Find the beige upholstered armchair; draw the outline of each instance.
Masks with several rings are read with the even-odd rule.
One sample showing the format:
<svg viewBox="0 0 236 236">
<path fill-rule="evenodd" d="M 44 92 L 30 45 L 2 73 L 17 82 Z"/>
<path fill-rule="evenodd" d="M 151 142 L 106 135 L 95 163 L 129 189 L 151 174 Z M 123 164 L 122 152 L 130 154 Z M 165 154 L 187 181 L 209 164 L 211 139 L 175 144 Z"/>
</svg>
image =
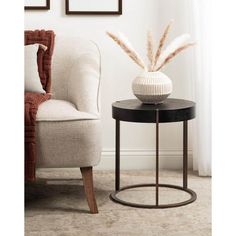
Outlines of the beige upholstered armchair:
<svg viewBox="0 0 236 236">
<path fill-rule="evenodd" d="M 37 136 L 37 168 L 61 168 L 80 167 L 83 179 L 85 192 L 91 213 L 98 213 L 93 186 L 93 175 L 92 171 L 93 167 L 99 163 L 101 152 L 101 136 L 99 110 L 100 61 L 100 55 L 97 46 L 92 42 L 77 38 L 67 38 L 56 36 L 55 46 L 52 65 L 52 99 L 41 104 L 38 110 L 37 117 L 37 128 L 36 132 Z"/>
</svg>

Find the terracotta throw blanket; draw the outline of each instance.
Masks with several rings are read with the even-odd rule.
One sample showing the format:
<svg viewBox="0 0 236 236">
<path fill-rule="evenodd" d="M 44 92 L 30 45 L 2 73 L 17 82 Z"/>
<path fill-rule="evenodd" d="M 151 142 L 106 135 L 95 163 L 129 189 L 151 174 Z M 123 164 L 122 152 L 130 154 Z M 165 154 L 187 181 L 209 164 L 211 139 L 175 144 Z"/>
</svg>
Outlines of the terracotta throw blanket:
<svg viewBox="0 0 236 236">
<path fill-rule="evenodd" d="M 36 128 L 36 116 L 39 105 L 50 98 L 51 80 L 51 61 L 54 45 L 55 35 L 53 31 L 37 30 L 35 31 L 25 31 L 25 45 L 39 43 L 47 46 L 47 50 L 39 49 L 38 51 L 37 58 L 39 74 L 42 85 L 44 89 L 47 93 L 46 94 L 42 94 L 30 92 L 25 92 L 25 181 L 34 181 L 35 179 L 36 152 L 36 140 L 35 136 Z"/>
</svg>

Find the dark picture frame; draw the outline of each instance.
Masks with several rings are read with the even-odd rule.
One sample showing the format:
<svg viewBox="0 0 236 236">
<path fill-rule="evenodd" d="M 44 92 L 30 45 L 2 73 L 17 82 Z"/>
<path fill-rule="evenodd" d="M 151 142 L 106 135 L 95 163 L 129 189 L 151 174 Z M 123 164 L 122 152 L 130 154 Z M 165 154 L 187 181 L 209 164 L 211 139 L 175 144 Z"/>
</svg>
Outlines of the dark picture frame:
<svg viewBox="0 0 236 236">
<path fill-rule="evenodd" d="M 50 8 L 50 0 L 45 0 L 45 4 L 46 2 L 45 6 L 24 6 L 24 9 L 27 10 L 49 10 Z"/>
<path fill-rule="evenodd" d="M 65 6 L 66 10 L 66 15 L 122 15 L 122 0 L 117 0 L 118 2 L 118 7 L 117 11 L 81 11 L 75 10 L 77 11 L 71 10 L 70 9 L 70 0 L 65 0 L 66 8 Z"/>
</svg>

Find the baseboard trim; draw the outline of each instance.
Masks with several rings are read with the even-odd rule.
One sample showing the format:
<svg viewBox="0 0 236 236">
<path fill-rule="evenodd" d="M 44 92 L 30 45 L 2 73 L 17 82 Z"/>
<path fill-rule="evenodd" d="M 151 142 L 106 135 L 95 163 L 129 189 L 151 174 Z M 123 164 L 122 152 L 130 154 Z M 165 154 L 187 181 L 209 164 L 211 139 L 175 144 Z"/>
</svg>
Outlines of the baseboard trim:
<svg viewBox="0 0 236 236">
<path fill-rule="evenodd" d="M 121 170 L 138 170 L 140 169 L 145 170 L 150 170 L 155 168 L 155 150 L 121 150 Z M 179 150 L 160 150 L 160 169 L 182 169 L 183 151 Z M 115 164 L 115 150 L 107 150 L 102 151 L 101 161 L 99 165 L 94 168 L 97 170 L 114 170 Z M 189 168 L 192 168 L 193 164 L 193 158 L 191 149 L 188 153 L 189 163 Z"/>
</svg>

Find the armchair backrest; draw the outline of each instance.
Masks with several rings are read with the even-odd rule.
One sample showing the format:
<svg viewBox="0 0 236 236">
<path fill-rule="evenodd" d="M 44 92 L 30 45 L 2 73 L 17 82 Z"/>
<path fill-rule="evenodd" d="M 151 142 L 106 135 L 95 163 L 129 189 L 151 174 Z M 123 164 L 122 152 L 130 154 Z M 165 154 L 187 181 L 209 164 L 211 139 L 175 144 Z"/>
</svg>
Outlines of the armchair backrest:
<svg viewBox="0 0 236 236">
<path fill-rule="evenodd" d="M 79 38 L 70 38 L 58 35 L 56 35 L 55 42 L 55 46 L 52 65 L 52 97 L 55 99 L 66 100 L 74 103 L 78 110 L 98 114 L 99 112 L 99 100 L 100 74 L 100 54 L 99 50 L 97 46 L 94 42 L 87 40 Z"/>
</svg>

